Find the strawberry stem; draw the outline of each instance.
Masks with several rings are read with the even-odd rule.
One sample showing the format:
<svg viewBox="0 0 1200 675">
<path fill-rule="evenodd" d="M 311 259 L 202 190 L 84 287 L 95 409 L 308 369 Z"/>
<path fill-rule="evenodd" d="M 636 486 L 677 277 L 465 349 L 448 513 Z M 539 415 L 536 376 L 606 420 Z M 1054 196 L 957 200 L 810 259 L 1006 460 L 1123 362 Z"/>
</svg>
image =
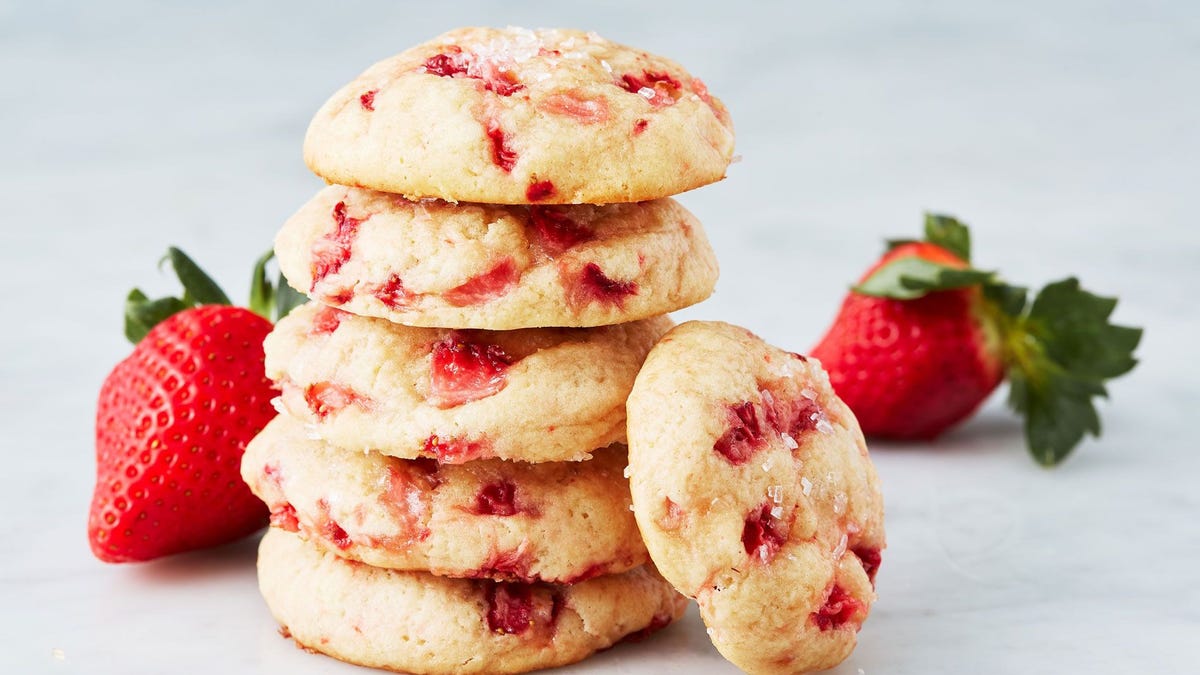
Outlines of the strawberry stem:
<svg viewBox="0 0 1200 675">
<path fill-rule="evenodd" d="M 174 314 L 199 305 L 228 305 L 232 303 L 220 286 L 189 257 L 178 248 L 170 247 L 159 264 L 170 263 L 183 289 L 181 296 L 167 296 L 152 300 L 136 287 L 126 297 L 124 312 L 124 333 L 133 344 L 139 343 L 154 326 Z M 276 320 L 283 317 L 295 307 L 309 300 L 306 296 L 290 288 L 280 273 L 277 285 L 272 285 L 267 276 L 266 267 L 274 252 L 267 252 L 256 261 L 251 283 L 249 309 L 269 320 L 274 312 Z"/>
</svg>

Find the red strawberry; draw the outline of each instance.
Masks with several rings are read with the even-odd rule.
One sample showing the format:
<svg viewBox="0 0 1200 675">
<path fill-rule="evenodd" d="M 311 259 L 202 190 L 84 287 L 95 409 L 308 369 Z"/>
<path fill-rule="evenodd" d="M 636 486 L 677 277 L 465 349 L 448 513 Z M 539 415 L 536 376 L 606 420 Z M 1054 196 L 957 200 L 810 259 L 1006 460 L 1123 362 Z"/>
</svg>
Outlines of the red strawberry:
<svg viewBox="0 0 1200 675">
<path fill-rule="evenodd" d="M 845 300 L 834 323 L 812 353 L 828 370 L 834 388 L 853 410 L 866 434 L 901 439 L 931 439 L 972 415 L 1006 377 L 1010 383 L 1010 405 L 1025 417 L 1025 433 L 1030 452 L 1041 464 L 1054 465 L 1066 457 L 1087 432 L 1098 436 L 1101 427 L 1091 397 L 1106 395 L 1105 380 L 1124 374 L 1137 364 L 1132 355 L 1142 330 L 1108 323 L 1117 300 L 1090 294 L 1073 277 L 1046 286 L 1030 304 L 1025 289 L 1004 284 L 994 274 L 970 267 L 970 235 L 966 226 L 947 216 L 928 215 L 925 241 L 899 241 L 867 272 Z"/>
<path fill-rule="evenodd" d="M 172 248 L 168 255 L 186 290 L 182 298 L 164 298 L 152 301 L 135 288 L 126 304 L 126 334 L 136 345 L 133 353 L 114 368 L 101 387 L 96 418 L 97 482 L 89 514 L 88 533 L 93 554 L 105 562 L 140 561 L 235 540 L 265 526 L 268 512 L 240 479 L 239 465 L 246 443 L 276 414 L 269 401 L 276 395 L 264 373 L 262 340 L 271 329 L 271 322 L 248 309 L 230 306 L 226 296 L 184 253 Z M 265 314 L 274 294 L 263 273 L 268 256 L 259 261 L 251 305 Z M 281 309 L 297 300 L 284 290 L 278 302 Z"/>
</svg>

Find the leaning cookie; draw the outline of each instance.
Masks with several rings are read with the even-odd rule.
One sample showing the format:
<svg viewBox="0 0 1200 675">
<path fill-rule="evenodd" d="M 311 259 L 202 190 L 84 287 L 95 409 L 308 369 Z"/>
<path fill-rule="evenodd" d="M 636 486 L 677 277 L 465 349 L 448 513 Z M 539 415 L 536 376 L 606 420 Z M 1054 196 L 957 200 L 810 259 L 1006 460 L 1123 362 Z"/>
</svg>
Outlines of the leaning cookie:
<svg viewBox="0 0 1200 675">
<path fill-rule="evenodd" d="M 721 323 L 687 322 L 670 331 L 650 353 L 627 403 L 631 485 L 636 518 L 654 563 L 676 588 L 697 600 L 715 647 L 734 664 L 750 673 L 798 673 L 832 667 L 847 657 L 875 598 L 873 582 L 885 542 L 882 499 L 863 436 L 851 411 L 835 394 L 818 362 L 771 347 L 744 329 Z"/>
<path fill-rule="evenodd" d="M 644 201 L 682 192 L 722 179 L 733 155 L 733 130 L 726 108 L 677 63 L 582 31 L 466 28 L 452 31 L 376 64 L 332 96 L 317 113 L 307 132 L 303 152 L 310 168 L 329 182 L 367 187 L 408 196 L 503 204 L 532 203 L 606 203 Z"/>
<path fill-rule="evenodd" d="M 352 663 L 421 675 L 490 673 L 495 674 L 518 673 L 576 662 L 631 635 L 648 633 L 672 623 L 682 615 L 687 602 L 648 566 L 567 586 L 442 578 L 419 572 L 405 572 L 375 568 L 319 551 L 294 535 L 271 527 L 260 545 L 258 565 L 259 588 L 283 632 L 303 647 Z"/>
<path fill-rule="evenodd" d="M 593 329 L 527 329 L 516 331 L 461 331 L 407 327 L 309 303 L 281 320 L 264 342 L 266 374 L 281 385 L 281 406 L 292 416 L 307 423 L 311 432 L 336 446 L 356 451 L 372 450 L 406 459 L 429 457 L 447 464 L 494 458 L 532 462 L 584 460 L 594 450 L 624 439 L 625 402 L 641 363 L 654 342 L 673 324 L 667 316 Z"/>
<path fill-rule="evenodd" d="M 281 414 L 247 446 L 242 462 L 242 478 L 270 508 L 275 526 L 295 532 L 324 550 L 377 567 L 427 571 L 440 576 L 571 583 L 602 575 L 622 572 L 649 562 L 630 508 L 629 487 L 622 474 L 626 464 L 625 447 L 618 445 L 596 451 L 593 460 L 580 463 L 526 463 L 485 460 L 459 465 L 439 465 L 431 460 L 403 460 L 374 453 L 346 451 L 307 437 L 301 423 Z"/>
<path fill-rule="evenodd" d="M 275 240 L 280 268 L 292 286 L 319 301 L 358 314 L 385 318 L 405 325 L 502 330 L 546 326 L 593 326 L 627 322 L 677 310 L 711 296 L 718 274 L 717 261 L 699 222 L 674 200 L 604 206 L 534 207 L 456 204 L 435 200 L 413 202 L 393 194 L 329 185 L 287 221 Z"/>
</svg>

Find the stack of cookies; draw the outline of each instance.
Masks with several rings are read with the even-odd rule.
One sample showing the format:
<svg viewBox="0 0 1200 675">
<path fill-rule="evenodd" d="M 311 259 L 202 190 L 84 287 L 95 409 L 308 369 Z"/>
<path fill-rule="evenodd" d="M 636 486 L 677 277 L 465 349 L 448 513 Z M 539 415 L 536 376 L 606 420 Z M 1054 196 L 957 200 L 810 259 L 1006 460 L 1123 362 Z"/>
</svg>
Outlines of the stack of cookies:
<svg viewBox="0 0 1200 675">
<path fill-rule="evenodd" d="M 260 587 L 274 616 L 301 646 L 356 663 L 415 673 L 510 673 L 570 663 L 629 636 L 644 635 L 679 618 L 686 602 L 654 569 L 635 522 L 625 470 L 626 402 L 646 355 L 672 324 L 665 314 L 708 298 L 718 277 L 715 258 L 696 219 L 668 196 L 721 179 L 732 156 L 733 136 L 727 112 L 699 81 L 668 60 L 573 30 L 462 29 L 376 64 L 333 96 L 314 118 L 304 146 L 308 166 L 330 183 L 286 223 L 275 243 L 280 267 L 290 284 L 314 300 L 281 320 L 266 343 L 267 373 L 281 388 L 281 414 L 246 449 L 242 476 L 272 510 L 272 526 L 260 548 Z"/>
</svg>

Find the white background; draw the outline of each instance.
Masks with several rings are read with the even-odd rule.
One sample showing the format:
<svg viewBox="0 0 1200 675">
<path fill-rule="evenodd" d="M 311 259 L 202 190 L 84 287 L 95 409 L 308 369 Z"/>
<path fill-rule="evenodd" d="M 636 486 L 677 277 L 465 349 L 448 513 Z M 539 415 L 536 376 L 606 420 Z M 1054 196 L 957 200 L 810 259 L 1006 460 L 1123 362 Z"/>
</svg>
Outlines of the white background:
<svg viewBox="0 0 1200 675">
<path fill-rule="evenodd" d="M 128 352 L 119 323 L 123 295 L 135 283 L 156 294 L 173 289 L 153 265 L 169 244 L 184 246 L 237 296 L 244 296 L 250 265 L 284 219 L 321 185 L 299 159 L 303 129 L 323 99 L 369 64 L 457 25 L 575 26 L 673 57 L 706 81 L 734 115 L 741 157 L 725 181 L 681 198 L 706 224 L 724 271 L 715 297 L 680 316 L 737 322 L 792 350 L 811 348 L 832 316 L 847 285 L 876 255 L 884 236 L 917 234 L 923 209 L 955 213 L 974 226 L 977 262 L 1033 286 L 1074 273 L 1093 291 L 1120 295 L 1119 322 L 1148 327 L 1136 372 L 1111 386 L 1103 437 L 1051 472 L 1025 457 L 1019 430 L 998 394 L 975 420 L 929 445 L 871 444 L 884 485 L 890 542 L 879 579 L 880 599 L 842 673 L 1195 673 L 1200 630 L 1200 509 L 1197 436 L 1200 238 L 1196 212 L 1200 167 L 1200 4 L 1193 2 L 873 2 L 729 3 L 453 3 L 38 3 L 0 2 L 0 411 L 5 464 L 0 474 L 0 673 L 350 673 L 359 671 L 297 650 L 279 636 L 254 588 L 253 543 L 144 565 L 104 566 L 87 551 L 85 524 L 93 473 L 92 422 L 95 395 L 108 369 Z M 730 673 L 693 616 L 644 644 L 620 647 L 568 671 L 575 673 Z"/>
</svg>

